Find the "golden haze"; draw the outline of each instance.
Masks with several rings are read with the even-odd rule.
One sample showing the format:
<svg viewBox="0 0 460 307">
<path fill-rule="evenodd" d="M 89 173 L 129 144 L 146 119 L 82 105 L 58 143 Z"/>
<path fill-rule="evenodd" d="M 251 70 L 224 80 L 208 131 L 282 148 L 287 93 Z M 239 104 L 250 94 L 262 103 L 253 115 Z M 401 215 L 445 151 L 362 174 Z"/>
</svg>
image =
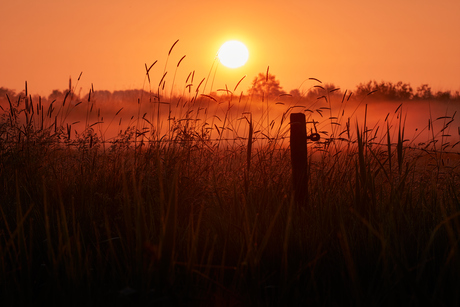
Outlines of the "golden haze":
<svg viewBox="0 0 460 307">
<path fill-rule="evenodd" d="M 74 80 L 83 72 L 79 85 L 86 92 L 93 83 L 95 89 L 118 90 L 141 88 L 144 80 L 144 65 L 159 60 L 152 72 L 161 78 L 165 68 L 168 50 L 176 40 L 180 40 L 169 57 L 166 69 L 172 75 L 179 59 L 186 55 L 177 72 L 177 84 L 183 83 L 190 72 L 195 70 L 197 79 L 208 77 L 217 51 L 223 42 L 234 39 L 244 42 L 250 51 L 252 59 L 243 67 L 232 71 L 219 66 L 214 83 L 216 88 L 233 87 L 244 74 L 248 76 L 240 88 L 247 89 L 252 78 L 270 66 L 270 71 L 277 76 L 285 90 L 297 89 L 305 78 L 314 77 L 352 90 L 357 84 L 371 80 L 395 82 L 399 81 L 410 82 L 414 87 L 426 82 L 439 90 L 458 90 L 460 85 L 460 41 L 454 38 L 460 31 L 460 2 L 453 0 L 433 1 L 402 2 L 394 0 L 376 3 L 362 0 L 317 2 L 295 1 L 234 1 L 230 7 L 226 2 L 202 1 L 197 2 L 177 1 L 96 1 L 63 2 L 55 0 L 33 1 L 7 1 L 2 4 L 0 59 L 0 86 L 21 91 L 27 79 L 31 92 L 47 96 L 53 89 L 65 89 L 70 75 Z"/>
</svg>

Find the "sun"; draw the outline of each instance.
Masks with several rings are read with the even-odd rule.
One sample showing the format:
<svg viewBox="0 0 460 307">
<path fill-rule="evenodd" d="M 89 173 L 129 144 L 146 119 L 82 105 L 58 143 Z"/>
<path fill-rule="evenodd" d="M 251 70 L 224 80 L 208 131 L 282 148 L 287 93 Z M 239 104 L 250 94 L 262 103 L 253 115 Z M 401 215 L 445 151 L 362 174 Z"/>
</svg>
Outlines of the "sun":
<svg viewBox="0 0 460 307">
<path fill-rule="evenodd" d="M 228 41 L 223 44 L 220 48 L 217 55 L 221 63 L 225 66 L 229 68 L 237 68 L 243 66 L 247 61 L 249 57 L 249 52 L 246 46 L 242 43 L 238 41 L 232 40 L 233 41 Z"/>
</svg>

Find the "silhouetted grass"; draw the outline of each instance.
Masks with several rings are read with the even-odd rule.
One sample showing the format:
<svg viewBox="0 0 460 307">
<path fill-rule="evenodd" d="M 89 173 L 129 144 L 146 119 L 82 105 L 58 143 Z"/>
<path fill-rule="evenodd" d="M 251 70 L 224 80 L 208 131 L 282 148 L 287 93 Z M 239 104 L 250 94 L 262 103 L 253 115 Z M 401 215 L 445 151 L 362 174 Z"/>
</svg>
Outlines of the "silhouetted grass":
<svg viewBox="0 0 460 307">
<path fill-rule="evenodd" d="M 322 141 L 308 144 L 310 169 L 308 207 L 297 206 L 292 195 L 290 155 L 286 137 L 289 132 L 287 118 L 289 113 L 300 109 L 312 118 L 317 102 L 301 107 L 294 101 L 277 120 L 265 128 L 269 107 L 258 117 L 229 91 L 219 97 L 199 94 L 199 89 L 174 101 L 160 101 L 162 80 L 156 94 L 138 100 L 138 112 L 114 139 L 104 139 L 103 116 L 90 101 L 78 102 L 72 101 L 54 102 L 46 108 L 26 95 L 3 111 L 0 123 L 0 214 L 0 274 L 1 298 L 3 306 L 44 303 L 55 305 L 237 305 L 421 305 L 459 305 L 460 263 L 458 244 L 460 232 L 458 157 L 450 144 L 439 144 L 435 136 L 419 149 L 406 139 L 402 109 L 396 109 L 397 124 L 387 117 L 382 126 L 369 128 L 365 122 L 356 124 L 342 115 L 334 116 L 331 108 L 316 109 L 330 111 L 330 116 L 314 124 L 309 122 L 308 130 L 321 129 Z M 71 111 L 86 107 L 86 122 L 78 133 L 67 120 Z M 155 104 L 150 113 L 141 111 L 147 99 Z M 123 113 L 120 109 L 109 122 L 115 124 Z M 175 104 L 181 117 L 172 118 L 171 110 Z M 168 116 L 164 118 L 160 109 L 169 104 Z M 330 106 L 329 90 L 324 89 L 327 102 Z M 160 122 L 169 129 L 159 130 Z"/>
</svg>

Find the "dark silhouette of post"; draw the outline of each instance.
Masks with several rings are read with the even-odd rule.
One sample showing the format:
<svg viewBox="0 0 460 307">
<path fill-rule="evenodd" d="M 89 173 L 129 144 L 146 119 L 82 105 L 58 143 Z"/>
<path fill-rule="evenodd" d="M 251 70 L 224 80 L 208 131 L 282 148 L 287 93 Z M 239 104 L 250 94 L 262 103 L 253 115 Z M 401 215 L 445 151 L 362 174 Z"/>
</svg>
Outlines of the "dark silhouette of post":
<svg viewBox="0 0 460 307">
<path fill-rule="evenodd" d="M 292 176 L 294 195 L 296 203 L 300 205 L 306 205 L 308 194 L 308 166 L 306 124 L 305 114 L 301 113 L 292 113 L 290 116 L 290 144 L 291 152 Z"/>
</svg>

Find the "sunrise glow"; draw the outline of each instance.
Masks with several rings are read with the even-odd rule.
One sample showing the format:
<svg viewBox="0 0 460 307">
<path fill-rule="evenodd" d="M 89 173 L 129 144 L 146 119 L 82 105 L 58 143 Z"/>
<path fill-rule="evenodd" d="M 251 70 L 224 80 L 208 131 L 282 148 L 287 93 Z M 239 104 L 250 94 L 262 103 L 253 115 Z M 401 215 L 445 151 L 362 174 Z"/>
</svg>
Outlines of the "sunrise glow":
<svg viewBox="0 0 460 307">
<path fill-rule="evenodd" d="M 409 305 L 460 306 L 460 39 L 460 0 L 422 1 L 385 0 L 281 1 L 185 1 L 3 0 L 0 6 L 0 226 L 0 306 L 134 305 L 235 306 L 368 306 Z"/>
<path fill-rule="evenodd" d="M 217 57 L 218 57 L 221 63 L 225 66 L 229 68 L 237 68 L 243 66 L 247 61 L 249 57 L 249 52 L 246 46 L 242 43 L 238 41 L 228 41 L 223 44 L 219 50 Z"/>
</svg>

